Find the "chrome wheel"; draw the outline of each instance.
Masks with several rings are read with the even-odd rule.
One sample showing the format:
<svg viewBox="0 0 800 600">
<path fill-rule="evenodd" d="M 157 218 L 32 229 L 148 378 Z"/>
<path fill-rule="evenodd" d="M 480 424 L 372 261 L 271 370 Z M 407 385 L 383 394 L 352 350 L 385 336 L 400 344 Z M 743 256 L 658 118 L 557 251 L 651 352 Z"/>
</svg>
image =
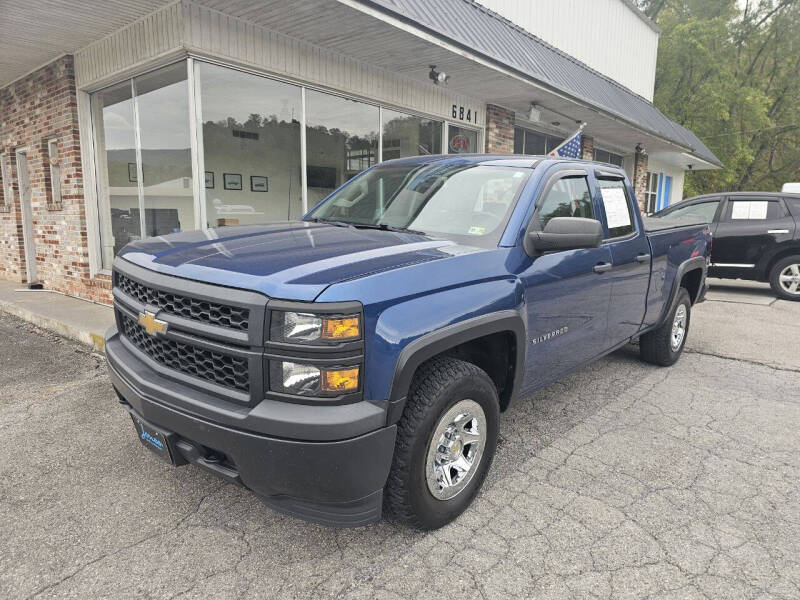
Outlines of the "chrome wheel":
<svg viewBox="0 0 800 600">
<path fill-rule="evenodd" d="M 786 292 L 793 295 L 800 295 L 800 264 L 791 264 L 781 271 L 779 275 L 779 282 L 782 289 Z"/>
<path fill-rule="evenodd" d="M 439 500 L 449 500 L 464 490 L 478 469 L 483 455 L 486 443 L 487 425 L 486 416 L 482 407 L 476 401 L 465 399 L 456 403 L 441 417 L 434 430 L 429 446 L 426 459 L 426 477 L 428 488 L 432 495 Z"/>
<path fill-rule="evenodd" d="M 676 311 L 672 327 L 671 336 L 671 347 L 673 351 L 677 351 L 683 342 L 686 333 L 687 313 L 687 309 L 685 304 L 680 304 Z"/>
</svg>

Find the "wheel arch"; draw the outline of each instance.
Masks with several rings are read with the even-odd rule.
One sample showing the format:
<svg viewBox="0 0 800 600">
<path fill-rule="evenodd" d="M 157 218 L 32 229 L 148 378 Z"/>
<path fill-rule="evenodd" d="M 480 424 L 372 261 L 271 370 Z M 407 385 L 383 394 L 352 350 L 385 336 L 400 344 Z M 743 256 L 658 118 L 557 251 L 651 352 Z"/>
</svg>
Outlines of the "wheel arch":
<svg viewBox="0 0 800 600">
<path fill-rule="evenodd" d="M 670 313 L 687 274 L 689 274 L 693 284 L 695 283 L 694 278 L 697 278 L 696 282 L 697 286 L 695 295 L 689 290 L 690 297 L 693 305 L 696 301 L 701 293 L 706 278 L 708 266 L 705 257 L 698 256 L 698 257 L 691 258 L 678 265 L 671 289 L 669 298 L 663 307 L 661 314 L 655 325 L 649 329 L 654 329 L 661 325 Z M 699 272 L 699 275 L 690 275 L 695 271 Z"/>
<path fill-rule="evenodd" d="M 437 356 L 449 355 L 466 360 L 486 370 L 497 386 L 500 397 L 500 409 L 505 410 L 520 388 L 524 368 L 526 335 L 524 323 L 520 313 L 514 310 L 505 310 L 462 321 L 424 335 L 410 342 L 401 352 L 397 361 L 391 384 L 387 417 L 388 424 L 396 423 L 402 414 L 411 383 L 416 372 L 423 363 Z M 483 343 L 490 349 L 498 347 L 502 339 L 507 343 L 507 363 L 501 373 L 499 368 L 503 364 L 495 362 L 495 366 L 487 370 L 486 364 L 476 358 Z M 498 386 L 498 378 L 504 378 L 504 383 Z M 489 361 L 493 360 L 493 353 L 489 353 Z"/>
<path fill-rule="evenodd" d="M 792 256 L 796 256 L 800 257 L 800 243 L 780 250 L 773 255 L 767 262 L 763 274 L 763 281 L 769 281 L 772 270 L 779 261 Z"/>
</svg>

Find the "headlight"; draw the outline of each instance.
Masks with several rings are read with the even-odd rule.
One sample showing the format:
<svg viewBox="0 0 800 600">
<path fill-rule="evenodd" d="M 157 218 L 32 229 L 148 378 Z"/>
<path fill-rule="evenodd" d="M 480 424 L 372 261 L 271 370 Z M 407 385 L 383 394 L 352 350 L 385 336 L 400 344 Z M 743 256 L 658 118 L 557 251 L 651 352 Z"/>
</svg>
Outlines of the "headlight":
<svg viewBox="0 0 800 600">
<path fill-rule="evenodd" d="M 338 396 L 358 391 L 359 383 L 360 367 L 356 365 L 329 368 L 285 361 L 270 361 L 270 389 L 275 392 L 304 396 Z"/>
<path fill-rule="evenodd" d="M 327 344 L 356 340 L 361 338 L 360 315 L 318 315 L 309 313 L 274 311 L 272 315 L 270 338 L 273 341 L 289 343 L 310 344 L 316 343 Z"/>
</svg>

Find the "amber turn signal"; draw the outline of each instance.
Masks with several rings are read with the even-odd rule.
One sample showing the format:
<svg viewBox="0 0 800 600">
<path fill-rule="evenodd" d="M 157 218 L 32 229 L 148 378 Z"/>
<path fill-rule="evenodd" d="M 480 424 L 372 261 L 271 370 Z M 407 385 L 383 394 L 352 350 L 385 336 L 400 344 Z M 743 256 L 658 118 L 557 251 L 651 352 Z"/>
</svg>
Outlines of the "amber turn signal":
<svg viewBox="0 0 800 600">
<path fill-rule="evenodd" d="M 353 392 L 358 390 L 359 380 L 359 366 L 336 370 L 322 370 L 322 382 L 321 389 L 325 392 L 335 392 L 340 393 Z"/>
<path fill-rule="evenodd" d="M 342 341 L 360 338 L 359 316 L 347 316 L 349 317 L 331 318 L 322 318 L 322 339 Z"/>
</svg>

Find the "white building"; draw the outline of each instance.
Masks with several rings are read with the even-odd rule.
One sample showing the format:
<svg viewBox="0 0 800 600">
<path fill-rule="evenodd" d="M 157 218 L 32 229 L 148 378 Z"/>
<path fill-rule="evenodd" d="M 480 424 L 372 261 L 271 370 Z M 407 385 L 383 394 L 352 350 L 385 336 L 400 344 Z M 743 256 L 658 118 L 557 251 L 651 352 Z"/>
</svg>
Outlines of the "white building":
<svg viewBox="0 0 800 600">
<path fill-rule="evenodd" d="M 68 8 L 12 1 L 0 21 L 0 238 L 0 275 L 106 301 L 110 298 L 109 267 L 117 250 L 130 239 L 175 231 L 298 217 L 347 178 L 380 160 L 423 153 L 459 152 L 546 153 L 585 122 L 583 157 L 626 165 L 641 203 L 650 211 L 682 198 L 684 169 L 717 168 L 720 161 L 689 131 L 666 118 L 651 104 L 659 30 L 627 0 L 436 0 L 122 0 L 113 3 L 89 0 Z"/>
</svg>

